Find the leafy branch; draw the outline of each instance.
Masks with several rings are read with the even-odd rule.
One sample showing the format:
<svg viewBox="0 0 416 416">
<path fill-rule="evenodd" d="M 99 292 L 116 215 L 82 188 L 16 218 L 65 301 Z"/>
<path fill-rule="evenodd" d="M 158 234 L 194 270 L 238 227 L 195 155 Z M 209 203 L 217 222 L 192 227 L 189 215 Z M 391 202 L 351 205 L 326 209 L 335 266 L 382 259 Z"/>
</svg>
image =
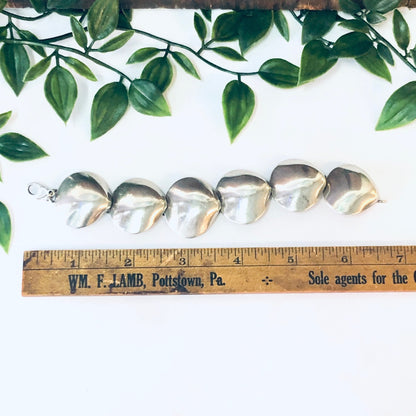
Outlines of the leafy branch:
<svg viewBox="0 0 416 416">
<path fill-rule="evenodd" d="M 15 162 L 29 161 L 48 156 L 45 151 L 32 141 L 19 133 L 10 132 L 0 135 L 0 155 L 9 160 Z M 7 253 L 9 248 L 11 236 L 11 218 L 8 210 L 4 203 L 0 202 L 0 245 Z M 4 127 L 12 115 L 12 111 L 10 111 L 0 114 L 0 128 Z M 0 183 L 2 180 L 1 175 L 0 177 Z"/>
<path fill-rule="evenodd" d="M 388 1 L 384 0 L 364 0 L 362 3 L 354 0 L 340 0 L 340 6 L 343 12 L 351 15 L 352 19 L 346 19 L 335 12 L 307 12 L 303 19 L 302 12 L 298 15 L 292 11 L 292 15 L 302 26 L 302 41 L 310 41 L 305 45 L 302 55 L 302 62 L 304 57 L 306 62 L 310 60 L 308 53 L 312 43 L 318 39 L 321 44 L 314 43 L 315 50 L 312 54 L 315 61 L 315 71 L 311 70 L 314 77 L 322 75 L 333 66 L 338 58 L 354 58 L 360 65 L 371 73 L 391 82 L 391 75 L 387 65 L 394 65 L 393 53 L 410 69 L 416 73 L 416 46 L 409 50 L 410 38 L 410 32 L 408 24 L 399 10 L 395 9 L 400 4 L 399 0 Z M 416 119 L 416 82 L 412 81 L 406 84 L 393 93 L 387 101 L 383 109 L 376 126 L 376 130 L 385 130 L 403 126 Z M 393 11 L 393 32 L 398 48 L 386 39 L 374 26 L 386 20 L 385 14 Z M 342 27 L 353 31 L 342 36 L 334 43 L 330 43 L 321 37 L 328 33 L 337 20 Z M 303 82 L 302 69 L 299 82 Z M 328 51 L 324 53 L 324 45 Z M 314 39 L 311 39 L 311 32 Z"/>
<path fill-rule="evenodd" d="M 367 71 L 387 81 L 392 81 L 389 66 L 394 65 L 394 56 L 416 74 L 416 47 L 410 48 L 410 28 L 398 7 L 401 0 L 339 0 L 341 11 L 291 11 L 290 16 L 301 26 L 303 46 L 299 66 L 284 59 L 273 57 L 262 63 L 257 71 L 243 71 L 247 53 L 266 36 L 274 36 L 273 31 L 286 41 L 290 40 L 289 26 L 285 12 L 269 10 L 232 11 L 220 13 L 213 21 L 211 10 L 202 10 L 194 13 L 193 26 L 201 45 L 196 50 L 188 45 L 170 40 L 132 26 L 132 11 L 120 8 L 117 0 L 96 0 L 89 10 L 61 10 L 49 9 L 47 0 L 30 0 L 38 15 L 31 17 L 4 10 L 6 0 L 0 0 L 0 12 L 8 22 L 0 28 L 0 69 L 5 79 L 16 95 L 20 94 L 26 83 L 44 76 L 44 92 L 47 100 L 60 118 L 67 123 L 78 100 L 77 75 L 96 83 L 97 78 L 85 62 L 97 65 L 114 74 L 114 81 L 98 87 L 91 105 L 91 139 L 95 140 L 105 134 L 119 122 L 129 107 L 142 114 L 160 117 L 169 116 L 171 112 L 164 93 L 171 86 L 175 67 L 198 79 L 199 73 L 191 58 L 235 78 L 226 84 L 222 94 L 222 107 L 227 131 L 232 143 L 247 124 L 254 111 L 256 97 L 246 78 L 258 76 L 266 82 L 278 88 L 295 88 L 322 76 L 343 59 L 353 59 Z M 398 89 L 388 98 L 376 126 L 376 130 L 385 130 L 402 126 L 416 119 L 416 81 L 411 81 Z M 17 133 L 7 133 L 0 136 L 0 155 L 14 161 L 32 160 L 47 154 L 32 141 Z M 137 77 L 130 77 L 122 67 L 106 62 L 103 56 L 124 47 L 136 35 L 161 43 L 161 47 L 148 46 L 137 50 L 129 57 L 127 64 L 142 67 Z M 33 33 L 20 27 L 27 22 L 37 22 L 57 13 L 69 20 L 72 32 L 41 39 Z M 11 226 L 10 215 L 5 205 L 0 202 L 0 245 L 7 251 L 10 242 Z M 396 46 L 385 38 L 376 26 L 391 15 Z M 242 64 L 241 70 L 230 69 L 213 60 L 214 55 Z M 347 31 L 334 41 L 326 38 L 336 25 Z M 6 123 L 11 113 L 0 114 L 0 128 Z M 35 60 L 28 54 L 31 48 L 39 58 Z M 72 39 L 73 44 L 69 46 L 61 42 Z"/>
<path fill-rule="evenodd" d="M 118 79 L 100 88 L 95 95 L 91 107 L 91 139 L 96 139 L 116 125 L 130 106 L 142 114 L 167 117 L 171 113 L 163 92 L 171 85 L 175 64 L 193 77 L 200 79 L 197 69 L 188 56 L 192 56 L 202 63 L 236 78 L 225 86 L 221 97 L 225 123 L 232 143 L 250 119 L 255 105 L 255 94 L 244 78 L 258 76 L 270 84 L 282 88 L 294 88 L 326 73 L 342 58 L 353 58 L 366 70 L 389 81 L 391 76 L 388 66 L 394 64 L 393 53 L 416 73 L 416 66 L 412 63 L 415 53 L 414 49 L 409 50 L 410 35 L 407 23 L 398 9 L 399 1 L 367 0 L 362 3 L 354 0 L 340 0 L 342 14 L 335 11 L 311 11 L 289 12 L 302 27 L 302 41 L 304 45 L 299 66 L 280 58 L 272 58 L 263 63 L 257 71 L 232 70 L 208 58 L 209 53 L 245 64 L 247 51 L 268 34 L 273 25 L 285 40 L 289 42 L 289 28 L 284 12 L 268 10 L 234 11 L 222 13 L 212 22 L 212 11 L 204 10 L 194 13 L 193 25 L 202 46 L 196 50 L 189 46 L 131 26 L 132 11 L 119 8 L 118 0 L 96 0 L 89 10 L 59 10 L 64 18 L 70 19 L 72 32 L 40 40 L 32 33 L 17 26 L 14 21 L 40 20 L 57 11 L 48 9 L 46 0 L 32 0 L 32 4 L 39 16 L 28 17 L 2 10 L 9 23 L 0 29 L 0 41 L 3 45 L 0 51 L 0 68 L 6 80 L 18 96 L 25 83 L 46 74 L 44 91 L 48 101 L 65 123 L 70 117 L 78 96 L 77 83 L 71 70 L 93 82 L 97 80 L 92 71 L 83 61 L 87 60 L 114 73 Z M 145 47 L 133 52 L 126 64 L 145 64 L 140 75 L 132 80 L 122 69 L 104 61 L 98 54 L 105 54 L 121 48 L 135 35 L 158 41 L 165 47 Z M 411 82 L 388 100 L 377 125 L 377 129 L 394 128 L 416 118 L 408 99 L 404 104 L 402 97 L 413 91 Z M 402 52 L 385 39 L 374 26 L 385 19 L 385 15 L 393 10 L 394 37 Z M 337 24 L 350 31 L 333 42 L 324 37 Z M 26 50 L 29 46 L 43 59 L 32 65 Z M 74 47 L 59 43 L 70 38 L 74 39 Z M 229 42 L 238 43 L 239 50 L 229 46 Z M 107 38 L 117 30 L 116 36 Z"/>
</svg>

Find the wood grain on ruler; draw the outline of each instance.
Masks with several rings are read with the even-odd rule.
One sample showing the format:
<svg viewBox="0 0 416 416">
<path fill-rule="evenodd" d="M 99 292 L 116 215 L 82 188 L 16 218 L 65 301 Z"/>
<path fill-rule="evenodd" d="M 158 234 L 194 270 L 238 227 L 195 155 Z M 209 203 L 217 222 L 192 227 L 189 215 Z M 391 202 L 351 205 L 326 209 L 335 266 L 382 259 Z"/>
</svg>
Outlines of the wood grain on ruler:
<svg viewBox="0 0 416 416">
<path fill-rule="evenodd" d="M 175 249 L 93 250 L 30 251 L 24 253 L 22 292 L 24 296 L 72 295 L 177 294 L 264 293 L 302 292 L 354 292 L 377 291 L 416 291 L 416 246 L 374 246 L 366 247 L 231 248 Z"/>
</svg>

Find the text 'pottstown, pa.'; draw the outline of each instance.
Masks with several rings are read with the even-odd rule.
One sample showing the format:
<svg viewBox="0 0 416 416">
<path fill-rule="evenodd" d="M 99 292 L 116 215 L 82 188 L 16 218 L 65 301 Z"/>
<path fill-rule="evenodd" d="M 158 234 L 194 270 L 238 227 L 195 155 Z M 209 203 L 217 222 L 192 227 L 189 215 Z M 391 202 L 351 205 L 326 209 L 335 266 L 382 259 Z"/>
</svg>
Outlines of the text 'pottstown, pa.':
<svg viewBox="0 0 416 416">
<path fill-rule="evenodd" d="M 77 289 L 89 289 L 93 283 L 96 288 L 140 288 L 145 289 L 149 287 L 154 288 L 182 288 L 195 287 L 204 288 L 205 284 L 200 276 L 187 276 L 183 273 L 162 275 L 158 273 L 151 273 L 148 277 L 140 273 L 114 273 L 108 276 L 102 273 L 96 275 L 80 274 L 74 274 L 68 275 L 68 282 L 71 293 L 75 293 Z M 223 278 L 215 272 L 211 271 L 209 274 L 208 285 L 213 286 L 225 286 L 226 284 Z"/>
</svg>

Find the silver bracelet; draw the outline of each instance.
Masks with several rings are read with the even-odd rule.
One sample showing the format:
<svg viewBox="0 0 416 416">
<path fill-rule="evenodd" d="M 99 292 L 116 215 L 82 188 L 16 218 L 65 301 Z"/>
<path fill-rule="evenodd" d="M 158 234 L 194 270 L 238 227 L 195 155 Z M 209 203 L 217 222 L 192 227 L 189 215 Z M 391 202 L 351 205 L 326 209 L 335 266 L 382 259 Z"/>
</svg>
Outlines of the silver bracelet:
<svg viewBox="0 0 416 416">
<path fill-rule="evenodd" d="M 311 165 L 301 162 L 292 162 L 288 161 L 279 164 L 273 171 L 269 182 L 255 174 L 242 170 L 231 171 L 221 178 L 215 190 L 207 182 L 191 177 L 178 180 L 171 186 L 166 195 L 153 183 L 144 179 L 131 179 L 124 182 L 111 194 L 108 185 L 96 175 L 88 172 L 78 172 L 67 177 L 57 189 L 50 189 L 38 183 L 29 184 L 28 192 L 39 199 L 45 199 L 56 204 L 66 211 L 68 226 L 79 228 L 92 224 L 106 212 L 110 214 L 115 224 L 127 232 L 138 233 L 148 230 L 163 214 L 170 228 L 182 236 L 190 238 L 198 236 L 206 232 L 220 212 L 231 221 L 241 224 L 251 223 L 259 219 L 266 212 L 271 198 L 287 209 L 293 211 L 304 211 L 316 204 L 322 195 L 333 209 L 342 214 L 357 214 L 380 201 L 375 186 L 368 176 L 358 168 L 346 165 L 333 169 L 327 177 Z"/>
</svg>

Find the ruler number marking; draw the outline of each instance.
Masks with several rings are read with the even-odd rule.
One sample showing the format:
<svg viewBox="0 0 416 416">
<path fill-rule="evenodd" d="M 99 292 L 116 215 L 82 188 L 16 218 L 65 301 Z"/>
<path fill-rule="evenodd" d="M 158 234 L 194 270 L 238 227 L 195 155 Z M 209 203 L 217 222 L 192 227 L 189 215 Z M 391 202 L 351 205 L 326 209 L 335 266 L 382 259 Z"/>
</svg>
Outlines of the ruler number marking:
<svg viewBox="0 0 416 416">
<path fill-rule="evenodd" d="M 289 257 L 288 255 L 287 262 L 290 264 L 297 264 L 296 257 L 295 255 L 295 257 L 291 255 Z"/>
<path fill-rule="evenodd" d="M 237 265 L 242 265 L 242 261 L 238 255 L 237 258 L 236 256 L 233 260 L 233 263 Z"/>
<path fill-rule="evenodd" d="M 341 257 L 341 262 L 345 264 L 350 262 L 349 261 L 349 260 L 348 256 L 345 255 Z"/>
</svg>

